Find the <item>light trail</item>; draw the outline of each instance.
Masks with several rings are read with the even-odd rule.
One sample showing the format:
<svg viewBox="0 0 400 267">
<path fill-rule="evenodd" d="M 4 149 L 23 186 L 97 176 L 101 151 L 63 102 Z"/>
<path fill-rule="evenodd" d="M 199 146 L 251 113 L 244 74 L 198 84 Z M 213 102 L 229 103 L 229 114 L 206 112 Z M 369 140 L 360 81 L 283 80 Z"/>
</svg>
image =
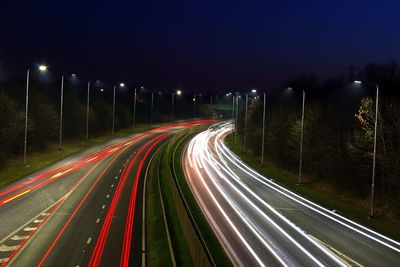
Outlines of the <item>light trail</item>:
<svg viewBox="0 0 400 267">
<path fill-rule="evenodd" d="M 342 233 L 338 233 L 345 238 L 353 238 L 349 235 L 358 235 L 370 239 L 373 245 L 381 245 L 400 253 L 400 243 L 328 210 L 294 193 L 257 173 L 245 164 L 225 146 L 224 139 L 232 130 L 232 125 L 228 123 L 221 123 L 218 127 L 212 126 L 207 130 L 195 136 L 188 144 L 183 159 L 184 170 L 194 195 L 225 249 L 237 265 L 241 265 L 239 255 L 249 253 L 256 261 L 260 265 L 271 263 L 263 254 L 259 254 L 257 246 L 253 247 L 259 241 L 281 265 L 295 265 L 308 263 L 312 265 L 321 266 L 327 265 L 348 266 L 355 261 L 346 255 L 347 251 L 339 251 L 328 242 L 320 242 L 314 238 L 315 232 L 307 233 L 304 229 L 302 224 L 296 224 L 296 219 L 289 220 L 284 214 L 248 186 L 249 182 L 261 190 L 263 188 L 270 190 L 286 203 L 293 205 L 300 205 L 303 209 L 301 214 L 304 218 L 312 220 L 321 215 L 327 220 L 327 224 L 336 228 L 347 229 Z M 222 216 L 228 223 L 223 225 L 231 228 L 240 247 L 229 244 L 224 234 L 223 228 L 213 219 Z M 219 215 L 209 206 L 209 202 L 213 203 L 217 208 Z M 364 241 L 359 241 L 357 237 L 351 242 L 359 242 L 362 246 Z"/>
</svg>

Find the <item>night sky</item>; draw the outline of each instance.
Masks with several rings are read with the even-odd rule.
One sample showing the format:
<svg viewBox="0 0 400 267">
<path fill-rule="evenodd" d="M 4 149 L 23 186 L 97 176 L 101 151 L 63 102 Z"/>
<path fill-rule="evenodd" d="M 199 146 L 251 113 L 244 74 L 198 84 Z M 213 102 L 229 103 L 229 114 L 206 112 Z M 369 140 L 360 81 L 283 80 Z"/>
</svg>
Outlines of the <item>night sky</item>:
<svg viewBox="0 0 400 267">
<path fill-rule="evenodd" d="M 336 1 L 331 0 L 299 1 L 237 1 L 233 0 L 195 1 L 148 0 L 138 1 L 104 1 L 84 0 L 30 1 L 3 0 L 0 4 L 0 77 L 1 81 L 20 75 L 22 78 L 30 64 L 45 62 L 51 67 L 51 71 L 59 73 L 76 73 L 86 79 L 99 79 L 111 82 L 121 80 L 163 90 L 180 87 L 187 91 L 216 90 L 236 90 L 255 87 L 265 89 L 274 87 L 300 73 L 314 73 L 321 77 L 344 75 L 352 61 L 359 67 L 372 61 L 382 63 L 392 60 L 400 61 L 400 1 Z"/>
</svg>

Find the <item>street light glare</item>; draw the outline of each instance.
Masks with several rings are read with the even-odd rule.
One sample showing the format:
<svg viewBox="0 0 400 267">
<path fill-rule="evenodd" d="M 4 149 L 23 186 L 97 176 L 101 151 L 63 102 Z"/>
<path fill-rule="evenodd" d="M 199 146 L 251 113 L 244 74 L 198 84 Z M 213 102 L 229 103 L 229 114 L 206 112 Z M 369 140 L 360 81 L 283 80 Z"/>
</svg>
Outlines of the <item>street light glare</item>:
<svg viewBox="0 0 400 267">
<path fill-rule="evenodd" d="M 47 70 L 47 66 L 43 65 L 41 65 L 38 67 L 40 71 L 46 71 Z"/>
<path fill-rule="evenodd" d="M 100 91 L 103 92 L 104 90 L 105 89 L 101 88 Z"/>
<path fill-rule="evenodd" d="M 359 80 L 355 80 L 354 83 L 359 84 L 361 84 L 363 82 Z"/>
<path fill-rule="evenodd" d="M 182 93 L 182 91 L 181 90 L 177 90 L 176 94 L 177 92 L 177 95 L 181 95 Z"/>
<path fill-rule="evenodd" d="M 124 83 L 120 83 L 120 87 L 125 87 L 125 84 Z"/>
<path fill-rule="evenodd" d="M 252 93 L 256 93 L 258 91 L 256 89 L 252 89 L 251 91 Z"/>
</svg>

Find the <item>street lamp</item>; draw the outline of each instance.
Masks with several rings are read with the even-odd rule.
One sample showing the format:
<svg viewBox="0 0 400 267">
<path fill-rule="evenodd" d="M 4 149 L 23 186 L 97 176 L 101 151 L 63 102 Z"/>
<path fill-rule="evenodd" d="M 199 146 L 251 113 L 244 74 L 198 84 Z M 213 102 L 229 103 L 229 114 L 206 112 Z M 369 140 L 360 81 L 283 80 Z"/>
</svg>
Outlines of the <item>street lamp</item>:
<svg viewBox="0 0 400 267">
<path fill-rule="evenodd" d="M 87 86 L 87 99 L 86 116 L 86 140 L 88 140 L 89 123 L 89 112 L 90 96 L 90 81 L 88 81 Z"/>
<path fill-rule="evenodd" d="M 261 160 L 261 164 L 265 163 L 264 162 L 264 156 L 265 138 L 265 126 L 266 108 L 266 93 L 264 93 L 263 96 L 263 112 L 262 135 L 262 143 Z"/>
<path fill-rule="evenodd" d="M 247 128 L 248 112 L 248 93 L 246 93 L 245 108 L 245 121 L 244 138 L 244 152 L 246 149 L 247 133 Z M 256 89 L 252 89 L 251 92 L 253 94 L 257 93 L 257 90 Z"/>
<path fill-rule="evenodd" d="M 298 184 L 301 185 L 302 183 L 302 171 L 303 153 L 303 144 L 304 130 L 304 126 L 305 108 L 305 98 L 306 96 L 305 91 L 306 90 L 302 89 L 302 110 L 301 125 L 300 144 L 300 148 L 299 165 Z M 292 87 L 288 87 L 287 90 L 293 90 L 293 88 Z"/>
<path fill-rule="evenodd" d="M 27 137 L 28 119 L 28 114 L 29 96 L 29 90 L 30 72 L 30 68 L 28 68 L 26 74 L 26 96 L 25 115 L 25 122 L 24 141 L 24 164 L 26 167 L 26 163 L 27 145 Z M 47 66 L 43 65 L 38 66 L 38 68 L 39 71 L 43 72 L 47 70 Z"/>
<path fill-rule="evenodd" d="M 63 118 L 63 99 L 64 81 L 64 75 L 62 75 L 61 80 L 60 103 L 60 117 L 59 134 L 59 151 L 61 151 L 62 147 L 62 136 Z"/>
<path fill-rule="evenodd" d="M 175 92 L 172 92 L 171 101 L 171 121 L 173 121 L 174 116 L 173 111 L 174 113 L 174 98 Z M 177 90 L 176 93 L 179 97 L 182 93 L 182 91 L 181 90 Z"/>
<path fill-rule="evenodd" d="M 235 145 L 237 142 L 238 126 L 238 113 L 239 101 L 239 97 L 241 96 L 237 95 L 236 96 L 236 108 L 235 113 L 236 111 L 235 118 Z"/>
<path fill-rule="evenodd" d="M 115 129 L 115 107 L 116 103 L 115 99 L 116 95 L 116 85 L 114 85 L 113 88 L 113 102 L 112 119 L 112 135 L 114 135 Z M 125 85 L 124 83 L 120 83 L 119 85 L 121 88 L 126 86 Z"/>
<path fill-rule="evenodd" d="M 196 95 L 194 95 L 192 101 L 193 99 L 193 118 L 195 118 L 195 113 L 196 115 L 195 111 L 196 113 Z"/>
<path fill-rule="evenodd" d="M 133 114 L 133 126 L 137 125 L 136 124 L 136 109 L 137 93 L 137 88 L 134 88 L 134 105 L 133 109 L 134 107 Z"/>
<path fill-rule="evenodd" d="M 378 117 L 379 105 L 379 89 L 378 84 L 375 84 L 376 90 L 376 95 L 375 112 L 374 133 L 373 157 L 372 177 L 371 186 L 370 205 L 370 209 L 369 216 L 371 219 L 374 215 L 374 191 L 375 183 L 376 163 L 376 156 L 377 136 Z M 357 80 L 353 82 L 357 84 L 362 84 L 362 81 Z"/>
</svg>

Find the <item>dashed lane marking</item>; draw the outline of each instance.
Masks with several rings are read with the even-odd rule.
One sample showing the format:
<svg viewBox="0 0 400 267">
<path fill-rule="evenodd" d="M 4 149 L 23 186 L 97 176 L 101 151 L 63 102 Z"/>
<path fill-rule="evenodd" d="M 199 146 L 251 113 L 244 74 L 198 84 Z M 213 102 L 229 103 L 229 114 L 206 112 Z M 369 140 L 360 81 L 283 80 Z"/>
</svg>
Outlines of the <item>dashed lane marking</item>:
<svg viewBox="0 0 400 267">
<path fill-rule="evenodd" d="M 109 198 L 110 195 L 108 194 L 107 193 L 106 198 Z"/>
<path fill-rule="evenodd" d="M 106 208 L 105 207 L 105 205 L 102 205 L 102 209 Z"/>
<path fill-rule="evenodd" d="M 3 252 L 13 251 L 17 249 L 18 247 L 18 245 L 12 246 L 8 246 L 3 244 L 1 245 L 0 246 L 0 251 Z"/>
<path fill-rule="evenodd" d="M 37 227 L 27 227 L 22 230 L 28 232 L 30 231 L 33 231 L 37 229 Z"/>
<path fill-rule="evenodd" d="M 92 239 L 93 238 L 89 237 L 86 243 L 88 246 L 91 242 Z"/>
<path fill-rule="evenodd" d="M 97 225 L 100 221 L 100 218 L 97 218 L 96 223 Z"/>
<path fill-rule="evenodd" d="M 29 236 L 22 236 L 16 235 L 14 236 L 10 239 L 15 240 L 17 241 L 18 240 L 24 240 L 29 238 Z"/>
</svg>

